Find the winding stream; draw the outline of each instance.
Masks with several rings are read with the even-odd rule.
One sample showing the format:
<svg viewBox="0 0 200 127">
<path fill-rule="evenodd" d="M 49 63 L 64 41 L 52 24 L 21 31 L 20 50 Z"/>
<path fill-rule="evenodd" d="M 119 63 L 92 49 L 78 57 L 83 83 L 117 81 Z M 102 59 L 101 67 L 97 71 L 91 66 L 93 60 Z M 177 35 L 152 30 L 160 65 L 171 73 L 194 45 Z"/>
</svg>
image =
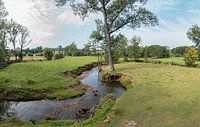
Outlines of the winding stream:
<svg viewBox="0 0 200 127">
<path fill-rule="evenodd" d="M 113 97 L 118 97 L 122 95 L 125 91 L 125 88 L 124 88 L 119 84 L 118 83 L 106 85 L 99 80 L 99 72 L 98 68 L 93 68 L 90 72 L 88 76 L 84 79 L 82 81 L 83 84 L 91 86 L 93 89 L 90 91 L 86 92 L 83 96 L 75 98 L 72 98 L 64 100 L 44 100 L 36 101 L 22 102 L 4 101 L 0 102 L 0 117 L 5 118 L 10 117 L 14 117 L 20 120 L 21 121 L 26 122 L 32 120 L 38 122 L 49 118 L 50 119 L 62 120 L 66 119 L 75 120 L 83 120 L 88 118 L 89 117 L 94 106 L 98 105 L 101 99 L 101 98 L 110 93 L 111 93 L 115 96 Z"/>
</svg>

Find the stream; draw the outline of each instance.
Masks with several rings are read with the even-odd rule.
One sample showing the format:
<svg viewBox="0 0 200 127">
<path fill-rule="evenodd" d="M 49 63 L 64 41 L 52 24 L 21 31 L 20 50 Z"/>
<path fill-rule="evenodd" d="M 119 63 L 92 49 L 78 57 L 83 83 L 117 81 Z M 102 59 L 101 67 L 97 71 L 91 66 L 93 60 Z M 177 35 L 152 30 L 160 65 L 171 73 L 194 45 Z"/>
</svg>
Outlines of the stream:
<svg viewBox="0 0 200 127">
<path fill-rule="evenodd" d="M 99 80 L 99 72 L 98 68 L 93 68 L 90 72 L 88 76 L 82 80 L 81 79 L 82 84 L 84 84 L 92 87 L 93 89 L 85 93 L 85 95 L 79 97 L 62 100 L 48 100 L 32 101 L 24 102 L 4 101 L 0 101 L 0 118 L 4 118 L 13 117 L 18 119 L 23 122 L 34 121 L 38 122 L 47 119 L 63 120 L 67 119 L 74 120 L 83 120 L 89 118 L 91 114 L 91 112 L 94 108 L 96 106 L 100 103 L 101 98 L 102 98 L 108 94 L 113 94 L 116 98 L 121 96 L 125 91 L 125 90 L 120 83 L 105 84 Z"/>
</svg>

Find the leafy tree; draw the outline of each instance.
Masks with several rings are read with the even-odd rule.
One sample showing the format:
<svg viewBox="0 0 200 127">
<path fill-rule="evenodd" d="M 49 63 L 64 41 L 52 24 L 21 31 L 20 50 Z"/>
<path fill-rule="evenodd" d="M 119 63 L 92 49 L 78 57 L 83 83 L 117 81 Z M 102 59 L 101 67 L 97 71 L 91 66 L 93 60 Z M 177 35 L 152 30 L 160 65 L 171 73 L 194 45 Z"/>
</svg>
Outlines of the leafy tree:
<svg viewBox="0 0 200 127">
<path fill-rule="evenodd" d="M 7 45 L 7 33 L 8 27 L 7 20 L 5 19 L 8 14 L 8 13 L 5 8 L 4 4 L 2 0 L 0 0 L 0 61 L 3 62 L 5 61 L 7 54 L 7 49 L 6 51 Z"/>
<path fill-rule="evenodd" d="M 156 45 L 152 45 L 148 47 L 148 53 L 149 57 L 158 58 L 166 58 L 170 56 L 170 52 L 168 48 L 165 46 Z"/>
<path fill-rule="evenodd" d="M 75 56 L 78 49 L 75 43 L 74 42 L 69 45 L 65 47 L 65 55 L 71 56 Z"/>
<path fill-rule="evenodd" d="M 17 38 L 21 31 L 22 27 L 21 25 L 12 20 L 9 22 L 9 32 L 8 30 L 9 36 L 9 41 L 12 43 L 14 52 L 15 59 L 17 62 L 17 51 L 16 50 Z"/>
<path fill-rule="evenodd" d="M 171 51 L 171 53 L 174 55 L 172 56 L 180 57 L 184 56 L 184 55 L 189 47 L 187 46 L 181 46 L 179 47 L 173 48 Z"/>
<path fill-rule="evenodd" d="M 192 43 L 194 43 L 196 48 L 200 48 L 200 27 L 198 25 L 194 25 L 192 28 L 191 27 L 187 33 L 188 38 L 194 42 Z"/>
<path fill-rule="evenodd" d="M 45 48 L 43 53 L 45 58 L 47 58 L 47 60 L 52 60 L 53 56 L 53 50 L 49 48 Z"/>
<path fill-rule="evenodd" d="M 133 29 L 141 27 L 141 25 L 149 26 L 153 26 L 157 25 L 158 21 L 156 17 L 151 12 L 144 8 L 143 4 L 145 4 L 147 0 L 85 0 L 81 1 L 77 0 L 54 0 L 57 2 L 57 6 L 63 6 L 68 2 L 70 2 L 70 4 L 75 14 L 79 15 L 80 17 L 84 19 L 92 14 L 101 15 L 102 19 L 97 19 L 98 23 L 97 25 L 101 26 L 101 29 L 103 33 L 105 42 L 106 42 L 107 54 L 108 52 L 109 65 L 110 71 L 114 71 L 114 67 L 112 58 L 111 43 L 111 38 L 113 34 L 114 33 L 119 30 L 127 26 Z"/>
<path fill-rule="evenodd" d="M 32 41 L 33 40 L 27 40 L 27 39 L 29 36 L 29 32 L 26 27 L 21 26 L 20 30 L 18 31 L 20 31 L 19 40 L 20 50 L 19 57 L 19 61 L 23 61 L 23 49 L 29 45 Z"/>
<path fill-rule="evenodd" d="M 184 60 L 187 66 L 194 66 L 196 61 L 198 60 L 198 52 L 196 48 L 192 47 L 188 48 L 188 49 L 185 55 Z"/>
<path fill-rule="evenodd" d="M 124 58 L 127 57 L 127 52 L 128 40 L 124 35 L 120 34 L 116 36 L 112 36 L 112 39 L 111 44 L 112 50 L 114 50 L 119 56 L 120 57 Z"/>
<path fill-rule="evenodd" d="M 131 43 L 129 47 L 128 48 L 128 54 L 130 58 L 134 58 L 136 62 L 141 56 L 142 50 L 140 46 L 140 45 L 142 42 L 141 38 L 139 36 L 135 36 L 131 39 L 130 43 Z"/>
</svg>

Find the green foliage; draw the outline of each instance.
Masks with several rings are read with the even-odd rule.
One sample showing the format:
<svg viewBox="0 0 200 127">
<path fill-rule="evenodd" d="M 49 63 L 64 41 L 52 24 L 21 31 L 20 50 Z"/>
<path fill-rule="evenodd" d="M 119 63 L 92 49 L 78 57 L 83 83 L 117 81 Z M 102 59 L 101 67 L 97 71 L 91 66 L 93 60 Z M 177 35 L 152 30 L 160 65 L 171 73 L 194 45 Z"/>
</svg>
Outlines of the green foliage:
<svg viewBox="0 0 200 127">
<path fill-rule="evenodd" d="M 48 60 L 52 60 L 53 56 L 53 50 L 49 48 L 45 48 L 43 52 L 44 57 Z"/>
<path fill-rule="evenodd" d="M 141 56 L 142 50 L 142 48 L 140 46 L 141 42 L 142 42 L 140 37 L 139 36 L 135 36 L 131 39 L 130 43 L 131 43 L 129 47 L 128 45 L 128 55 L 130 58 L 134 58 L 136 62 Z"/>
<path fill-rule="evenodd" d="M 198 53 L 197 49 L 196 49 L 192 47 L 188 48 L 188 49 L 184 57 L 185 64 L 188 66 L 194 66 L 196 61 L 198 60 Z"/>
<path fill-rule="evenodd" d="M 183 57 L 186 52 L 188 48 L 188 46 L 181 46 L 179 47 L 173 48 L 171 51 L 172 55 L 176 57 Z"/>
<path fill-rule="evenodd" d="M 114 33 L 125 27 L 128 27 L 134 29 L 139 28 L 144 25 L 145 26 L 155 26 L 158 24 L 158 20 L 156 16 L 151 12 L 145 8 L 144 4 L 146 4 L 146 1 L 140 0 L 94 0 L 90 1 L 86 0 L 81 1 L 77 0 L 54 0 L 57 2 L 57 6 L 64 6 L 67 2 L 71 3 L 69 5 L 71 6 L 75 14 L 79 15 L 82 19 L 84 19 L 92 14 L 98 15 L 95 17 L 103 17 L 100 19 L 96 19 L 97 29 L 97 33 L 99 34 L 95 34 L 96 39 L 97 38 L 101 37 L 100 38 L 105 42 L 108 55 L 107 54 L 109 61 L 110 71 L 114 71 L 114 67 L 113 63 L 112 56 L 111 38 Z M 97 36 L 97 35 L 101 35 L 102 36 Z"/>
<path fill-rule="evenodd" d="M 3 49 L 3 47 L 2 49 L 0 45 L 0 62 L 5 62 L 5 53 Z"/>
<path fill-rule="evenodd" d="M 56 52 L 53 57 L 54 60 L 60 59 L 64 58 L 64 55 L 60 52 Z"/>
<path fill-rule="evenodd" d="M 74 42 L 69 45 L 65 47 L 65 55 L 70 56 L 76 56 L 76 54 L 78 50 L 78 49 L 75 43 Z"/>
<path fill-rule="evenodd" d="M 117 51 L 113 50 L 112 53 L 112 57 L 114 65 L 115 63 L 116 65 L 119 61 L 120 56 Z M 109 62 L 107 52 L 104 56 L 105 61 L 108 65 Z"/>
<path fill-rule="evenodd" d="M 115 35 L 117 36 L 112 36 L 111 45 L 112 50 L 116 51 L 115 52 L 115 54 L 116 54 L 120 55 L 118 56 L 123 58 L 127 57 L 127 52 L 128 40 L 125 36 L 120 33 L 121 34 Z"/>
<path fill-rule="evenodd" d="M 200 46 L 200 27 L 198 25 L 194 25 L 192 28 L 191 27 L 187 33 L 188 38 L 191 40 L 192 40 L 195 45 L 195 47 L 199 48 Z"/>
<path fill-rule="evenodd" d="M 149 46 L 147 50 L 148 50 L 148 55 L 149 57 L 158 58 L 166 58 L 170 56 L 170 53 L 167 47 L 165 46 L 156 45 L 152 45 L 150 46 Z"/>
</svg>

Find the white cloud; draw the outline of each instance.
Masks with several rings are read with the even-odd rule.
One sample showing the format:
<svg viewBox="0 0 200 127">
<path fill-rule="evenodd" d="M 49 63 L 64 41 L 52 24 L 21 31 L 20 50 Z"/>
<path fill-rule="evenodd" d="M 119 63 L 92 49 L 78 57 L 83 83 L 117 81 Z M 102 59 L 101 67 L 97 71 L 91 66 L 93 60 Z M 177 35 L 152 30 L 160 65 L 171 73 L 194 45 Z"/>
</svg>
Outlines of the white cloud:
<svg viewBox="0 0 200 127">
<path fill-rule="evenodd" d="M 35 46 L 41 45 L 46 46 L 51 46 L 48 44 L 52 43 L 52 39 L 56 36 L 58 29 L 59 26 L 65 27 L 72 24 L 75 25 L 79 25 L 83 24 L 81 19 L 78 17 L 73 15 L 73 14 L 72 10 L 68 7 L 57 7 L 54 1 L 55 0 L 3 0 L 5 4 L 6 8 L 9 13 L 9 18 L 12 19 L 25 26 L 27 26 L 30 31 L 31 39 L 32 37 L 33 41 L 30 47 Z"/>
<path fill-rule="evenodd" d="M 147 8 L 155 13 L 157 13 L 161 11 L 175 10 L 175 6 L 181 1 L 179 0 L 149 0 L 146 5 Z"/>
<path fill-rule="evenodd" d="M 66 8 L 66 11 L 65 11 L 61 14 L 58 16 L 58 21 L 57 19 L 58 23 L 67 24 L 75 24 L 79 25 L 83 24 L 83 20 L 79 17 L 74 15 L 72 11 L 70 10 L 72 9 Z"/>
</svg>

